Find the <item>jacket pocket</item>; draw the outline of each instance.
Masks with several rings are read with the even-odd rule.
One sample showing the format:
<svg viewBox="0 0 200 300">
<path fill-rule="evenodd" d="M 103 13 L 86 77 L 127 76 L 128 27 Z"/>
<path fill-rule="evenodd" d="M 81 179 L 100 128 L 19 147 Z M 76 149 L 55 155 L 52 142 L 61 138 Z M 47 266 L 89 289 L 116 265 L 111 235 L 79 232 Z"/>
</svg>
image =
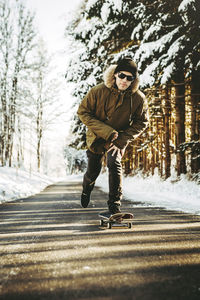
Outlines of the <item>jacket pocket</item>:
<svg viewBox="0 0 200 300">
<path fill-rule="evenodd" d="M 96 134 L 91 131 L 92 130 L 88 130 L 86 134 L 86 138 L 87 146 L 90 148 L 93 143 L 94 143 L 97 138 Z"/>
</svg>

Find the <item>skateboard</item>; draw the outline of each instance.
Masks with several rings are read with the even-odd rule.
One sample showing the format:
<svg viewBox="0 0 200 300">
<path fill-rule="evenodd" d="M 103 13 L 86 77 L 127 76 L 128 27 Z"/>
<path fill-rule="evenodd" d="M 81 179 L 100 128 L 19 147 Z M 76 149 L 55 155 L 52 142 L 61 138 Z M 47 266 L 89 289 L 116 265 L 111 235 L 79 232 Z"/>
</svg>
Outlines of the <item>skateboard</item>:
<svg viewBox="0 0 200 300">
<path fill-rule="evenodd" d="M 121 213 L 111 214 L 107 212 L 103 212 L 99 213 L 100 222 L 100 226 L 108 225 L 107 226 L 110 230 L 113 226 L 127 226 L 128 228 L 132 228 L 133 220 L 134 217 L 133 214 L 126 212 Z"/>
</svg>

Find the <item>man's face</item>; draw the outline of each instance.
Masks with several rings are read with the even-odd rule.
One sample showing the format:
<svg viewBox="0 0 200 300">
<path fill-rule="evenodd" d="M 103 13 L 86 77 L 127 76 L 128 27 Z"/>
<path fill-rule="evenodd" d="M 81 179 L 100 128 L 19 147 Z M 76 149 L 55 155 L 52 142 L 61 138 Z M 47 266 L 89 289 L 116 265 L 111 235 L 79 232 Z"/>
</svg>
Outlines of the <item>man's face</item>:
<svg viewBox="0 0 200 300">
<path fill-rule="evenodd" d="M 131 84 L 133 82 L 134 78 L 132 74 L 132 73 L 125 71 L 121 71 L 115 74 L 114 75 L 116 79 L 116 84 L 119 90 L 123 91 L 127 89 Z M 129 79 L 131 79 L 132 77 L 132 80 L 130 81 L 128 80 Z M 120 77 L 124 77 L 125 78 L 120 78 Z M 127 80 L 127 76 L 128 76 L 128 78 Z M 127 75 L 125 76 L 122 75 Z"/>
</svg>

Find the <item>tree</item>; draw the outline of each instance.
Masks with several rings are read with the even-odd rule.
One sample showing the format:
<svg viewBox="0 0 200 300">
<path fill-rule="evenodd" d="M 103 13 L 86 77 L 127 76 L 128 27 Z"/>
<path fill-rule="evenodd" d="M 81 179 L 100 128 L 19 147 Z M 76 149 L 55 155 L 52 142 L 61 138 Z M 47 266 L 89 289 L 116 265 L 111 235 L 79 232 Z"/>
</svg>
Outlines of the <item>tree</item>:
<svg viewBox="0 0 200 300">
<path fill-rule="evenodd" d="M 0 0 L 0 7 L 1 22 L 0 27 L 0 51 L 1 79 L 1 138 L 2 142 L 1 149 L 1 161 L 3 166 L 8 162 L 10 167 L 12 164 L 14 134 L 16 129 L 17 105 L 18 105 L 17 100 L 18 94 L 20 73 L 24 71 L 27 67 L 26 60 L 29 53 L 33 49 L 35 34 L 33 23 L 34 15 L 27 10 L 22 3 L 18 1 L 10 2 L 4 0 Z"/>
<path fill-rule="evenodd" d="M 31 135 L 35 137 L 32 146 L 35 150 L 37 159 L 37 170 L 40 171 L 41 167 L 42 145 L 42 141 L 45 134 L 49 129 L 53 123 L 57 122 L 58 118 L 64 113 L 62 107 L 59 102 L 59 98 L 60 82 L 54 77 L 52 77 L 52 64 L 52 57 L 48 53 L 44 42 L 41 38 L 38 40 L 38 44 L 35 50 L 34 57 L 32 57 L 33 64 L 33 68 L 29 74 L 29 80 L 23 87 L 23 94 L 26 89 L 28 97 L 25 100 L 26 104 L 24 103 L 22 104 L 20 113 L 24 118 L 25 122 L 32 133 Z M 29 110 L 27 110 L 27 103 L 29 106 Z"/>
<path fill-rule="evenodd" d="M 121 49 L 121 45 L 125 46 L 131 42 L 130 33 L 131 35 L 130 22 L 134 27 L 135 18 L 133 18 L 137 11 L 136 5 L 139 1 L 119 1 L 109 0 L 105 1 L 97 0 L 92 2 L 86 1 L 85 2 L 76 18 L 71 21 L 66 30 L 66 35 L 72 39 L 72 49 L 80 49 L 72 52 L 72 56 L 67 67 L 67 71 L 66 76 L 67 82 L 72 82 L 76 84 L 72 94 L 75 98 L 74 106 L 77 108 L 78 105 L 91 87 L 102 81 L 102 74 L 106 67 L 111 63 L 115 63 L 118 59 L 117 52 Z M 76 115 L 73 115 L 72 126 L 73 139 L 71 145 L 80 149 L 85 147 L 85 134 L 86 130 L 84 125 L 80 121 Z"/>
<path fill-rule="evenodd" d="M 138 49 L 135 54 L 135 58 L 143 72 L 142 76 L 143 82 L 143 86 L 155 86 L 171 84 L 175 85 L 176 131 L 176 142 L 177 174 L 186 173 L 186 167 L 185 154 L 179 150 L 181 144 L 185 143 L 185 88 L 186 80 L 190 80 L 192 87 L 194 87 L 197 76 L 199 73 L 199 63 L 200 59 L 199 48 L 199 40 L 196 40 L 200 33 L 199 22 L 197 15 L 199 11 L 199 2 L 194 0 L 186 1 L 153 1 L 142 1 L 145 6 L 145 13 L 143 29 L 143 38 Z M 196 118 L 193 113 L 194 122 L 192 120 L 193 133 L 196 126 Z M 134 28 L 132 37 L 134 38 L 138 33 Z M 194 100 L 191 106 L 196 106 L 195 102 L 199 100 Z M 155 17 L 155 6 L 156 12 L 159 18 Z M 139 33 L 141 37 L 141 29 Z M 198 93 L 196 90 L 194 94 Z"/>
<path fill-rule="evenodd" d="M 131 171 L 132 160 L 147 173 L 150 167 L 153 175 L 154 168 L 158 167 L 161 176 L 168 178 L 171 172 L 172 159 L 170 155 L 174 154 L 176 158 L 176 169 L 178 175 L 186 173 L 188 164 L 188 155 L 190 155 L 191 167 L 192 172 L 199 172 L 199 161 L 195 146 L 189 151 L 189 147 L 180 147 L 187 142 L 194 141 L 194 146 L 200 137 L 199 128 L 199 86 L 198 82 L 200 62 L 199 41 L 200 32 L 199 19 L 200 3 L 196 0 L 157 0 L 119 1 L 109 0 L 103 1 L 97 0 L 95 1 L 86 1 L 79 16 L 73 24 L 73 29 L 70 33 L 75 44 L 82 47 L 75 59 L 75 63 L 81 68 L 80 72 L 76 72 L 67 80 L 75 82 L 75 88 L 76 106 L 80 102 L 84 95 L 78 95 L 80 84 L 83 88 L 81 92 L 85 94 L 90 86 L 97 83 L 105 66 L 116 61 L 118 57 L 129 55 L 135 60 L 138 66 L 141 80 L 141 87 L 145 90 L 149 103 L 151 118 L 149 130 L 130 146 L 124 158 L 124 164 L 127 172 Z M 78 140 L 85 141 L 85 133 L 80 129 L 81 124 L 78 119 L 73 129 L 74 133 L 78 132 Z M 134 157 L 131 159 L 131 150 Z M 78 141 L 74 146 L 80 145 Z"/>
</svg>

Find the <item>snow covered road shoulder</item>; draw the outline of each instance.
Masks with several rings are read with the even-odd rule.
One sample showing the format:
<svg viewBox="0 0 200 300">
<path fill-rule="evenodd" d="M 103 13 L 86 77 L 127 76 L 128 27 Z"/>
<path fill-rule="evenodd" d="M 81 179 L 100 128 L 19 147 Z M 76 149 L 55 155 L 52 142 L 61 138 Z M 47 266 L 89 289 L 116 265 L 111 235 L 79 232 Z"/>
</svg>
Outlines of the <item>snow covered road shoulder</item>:
<svg viewBox="0 0 200 300">
<path fill-rule="evenodd" d="M 200 185 L 193 181 L 190 181 L 183 175 L 180 181 L 174 181 L 170 178 L 164 182 L 158 175 L 156 175 L 145 178 L 139 174 L 133 177 L 123 177 L 123 196 L 127 199 L 144 206 L 157 206 L 172 210 L 181 211 L 200 215 Z M 52 178 L 36 173 L 29 174 L 28 172 L 6 167 L 0 167 L 0 204 L 6 202 L 35 194 L 40 192 L 47 186 L 59 181 L 61 178 Z M 108 192 L 108 174 L 103 172 L 96 181 L 96 186 L 100 187 L 103 191 Z M 78 174 L 76 175 L 69 175 L 62 179 L 62 181 L 70 182 L 71 181 L 77 181 L 81 182 L 84 174 Z"/>
<path fill-rule="evenodd" d="M 139 174 L 133 177 L 123 177 L 123 194 L 125 198 L 134 202 L 138 202 L 143 205 L 149 206 L 157 206 L 178 211 L 182 211 L 187 213 L 191 213 L 200 215 L 200 185 L 193 181 L 190 181 L 183 175 L 180 181 L 173 182 L 172 177 L 165 181 L 161 179 L 158 175 L 151 176 L 144 178 Z M 108 174 L 102 174 L 97 181 L 97 185 L 106 192 L 108 192 Z"/>
<path fill-rule="evenodd" d="M 18 170 L 14 168 L 4 167 L 0 167 L 0 204 L 6 202 L 36 194 L 37 193 L 44 189 L 45 187 L 54 182 L 54 180 L 46 176 L 39 173 L 34 172 L 31 174 L 28 172 L 22 170 Z"/>
</svg>

